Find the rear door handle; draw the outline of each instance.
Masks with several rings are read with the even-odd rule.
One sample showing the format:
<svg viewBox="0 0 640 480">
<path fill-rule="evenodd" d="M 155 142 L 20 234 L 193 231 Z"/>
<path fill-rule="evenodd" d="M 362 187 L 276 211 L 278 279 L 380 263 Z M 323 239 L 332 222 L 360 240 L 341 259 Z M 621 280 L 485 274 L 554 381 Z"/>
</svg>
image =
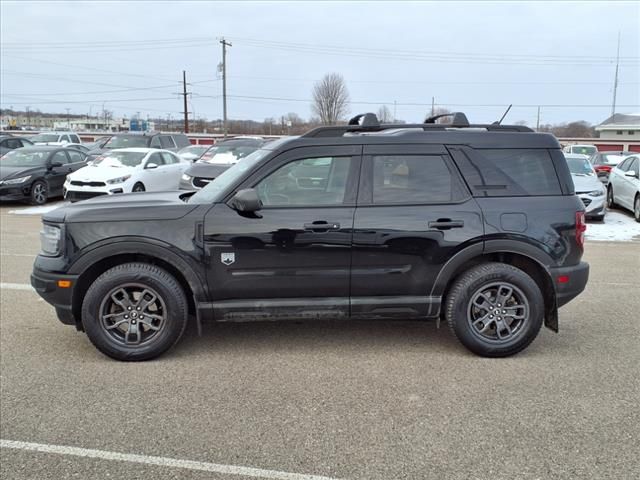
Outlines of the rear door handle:
<svg viewBox="0 0 640 480">
<path fill-rule="evenodd" d="M 304 229 L 316 232 L 325 232 L 331 230 L 336 230 L 340 229 L 340 224 L 336 222 L 319 221 L 315 221 L 311 223 L 304 223 Z"/>
<path fill-rule="evenodd" d="M 428 221 L 428 227 L 437 229 L 442 230 L 447 230 L 453 228 L 460 228 L 464 227 L 464 220 L 453 220 L 445 218 L 442 218 L 435 221 Z"/>
</svg>

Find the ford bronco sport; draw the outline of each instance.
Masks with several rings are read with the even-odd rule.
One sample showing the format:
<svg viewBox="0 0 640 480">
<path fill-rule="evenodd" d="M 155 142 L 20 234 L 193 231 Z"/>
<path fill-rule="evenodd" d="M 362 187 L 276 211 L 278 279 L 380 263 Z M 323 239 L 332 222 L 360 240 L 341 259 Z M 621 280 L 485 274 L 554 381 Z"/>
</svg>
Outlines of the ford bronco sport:
<svg viewBox="0 0 640 480">
<path fill-rule="evenodd" d="M 525 126 L 472 125 L 458 112 L 450 124 L 438 124 L 432 116 L 423 124 L 381 125 L 373 113 L 356 116 L 347 125 L 317 128 L 304 135 L 271 142 L 238 162 L 200 191 L 128 194 L 98 198 L 54 210 L 43 217 L 42 250 L 35 262 L 31 283 L 40 295 L 55 308 L 60 320 L 86 333 L 97 349 L 119 360 L 144 360 L 159 356 L 179 341 L 191 313 L 199 332 L 206 321 L 228 321 L 335 318 L 354 319 L 444 319 L 460 342 L 475 354 L 491 357 L 511 356 L 529 346 L 543 325 L 558 332 L 558 309 L 585 290 L 589 266 L 582 261 L 585 224 L 583 204 L 577 196 L 559 144 L 552 135 L 535 133 Z"/>
</svg>

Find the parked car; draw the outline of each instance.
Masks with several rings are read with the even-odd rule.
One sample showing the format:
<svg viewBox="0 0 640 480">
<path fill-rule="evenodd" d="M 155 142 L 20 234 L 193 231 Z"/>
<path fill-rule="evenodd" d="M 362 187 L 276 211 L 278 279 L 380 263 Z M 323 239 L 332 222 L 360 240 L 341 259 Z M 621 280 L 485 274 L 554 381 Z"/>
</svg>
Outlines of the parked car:
<svg viewBox="0 0 640 480">
<path fill-rule="evenodd" d="M 632 154 L 631 152 L 623 151 L 607 151 L 603 152 L 597 152 L 590 157 L 591 164 L 593 165 L 598 177 L 603 183 L 607 183 L 608 181 L 610 170 L 616 165 L 620 163 L 623 159 Z"/>
<path fill-rule="evenodd" d="M 185 160 L 193 162 L 200 158 L 210 147 L 209 145 L 190 145 L 185 147 L 178 151 L 178 155 Z"/>
<path fill-rule="evenodd" d="M 87 148 L 91 151 L 95 150 L 99 150 L 103 148 L 106 143 L 110 140 L 112 136 L 111 135 L 107 135 L 107 136 L 100 137 L 92 142 L 88 143 L 85 144 Z"/>
<path fill-rule="evenodd" d="M 101 149 L 94 149 L 89 154 L 102 153 L 109 150 L 127 148 L 153 148 L 167 150 L 175 152 L 191 144 L 187 136 L 183 134 L 147 132 L 142 133 L 126 133 L 113 135 L 103 146 Z"/>
<path fill-rule="evenodd" d="M 585 206 L 585 215 L 587 219 L 594 219 L 600 221 L 604 220 L 606 212 L 606 201 L 605 188 L 598 179 L 596 173 L 588 159 L 585 155 L 573 154 L 564 154 L 571 173 L 576 193 L 580 198 Z"/>
<path fill-rule="evenodd" d="M 582 261 L 585 228 L 584 205 L 575 194 L 571 174 L 556 138 L 518 125 L 472 125 L 458 112 L 450 124 L 435 124 L 436 116 L 421 124 L 381 125 L 373 113 L 354 117 L 348 125 L 317 128 L 301 136 L 274 141 L 246 156 L 197 192 L 170 192 L 102 197 L 59 208 L 43 215 L 42 249 L 34 264 L 31 282 L 38 294 L 55 307 L 58 319 L 86 333 L 97 349 L 116 359 L 132 361 L 154 358 L 178 343 L 191 313 L 199 329 L 207 321 L 351 318 L 444 319 L 462 344 L 477 354 L 490 357 L 510 356 L 529 346 L 543 325 L 558 332 L 558 309 L 585 290 L 590 266 Z"/>
<path fill-rule="evenodd" d="M 17 137 L 12 135 L 2 134 L 0 136 L 0 156 L 1 156 L 10 151 L 15 149 L 33 145 L 33 143 L 27 139 L 23 137 Z"/>
<path fill-rule="evenodd" d="M 265 140 L 258 137 L 235 137 L 235 138 L 219 142 L 210 148 L 191 166 L 186 170 L 180 181 L 180 189 L 185 190 L 198 190 L 206 185 L 219 175 L 241 159 L 255 151 L 265 144 Z"/>
<path fill-rule="evenodd" d="M 621 207 L 632 211 L 637 222 L 640 222 L 640 155 L 634 155 L 628 157 L 616 166 L 612 168 L 609 178 L 609 183 L 607 189 L 607 199 L 609 208 Z"/>
<path fill-rule="evenodd" d="M 165 150 L 146 148 L 129 148 L 112 150 L 93 160 L 91 164 L 68 176 L 64 186 L 65 198 L 73 202 L 98 196 L 125 193 L 151 191 L 177 190 L 181 176 L 189 164 L 180 159 L 175 153 Z"/>
<path fill-rule="evenodd" d="M 575 154 L 580 154 L 590 156 L 598 152 L 598 148 L 593 145 L 568 145 L 563 149 L 564 153 Z"/>
<path fill-rule="evenodd" d="M 29 138 L 32 143 L 36 145 L 51 145 L 60 146 L 71 143 L 76 144 L 80 144 L 82 143 L 78 135 L 72 132 L 48 132 L 35 135 Z"/>
<path fill-rule="evenodd" d="M 45 204 L 50 197 L 62 196 L 62 189 L 66 176 L 86 165 L 86 154 L 77 150 L 56 146 L 30 146 L 10 151 L 0 158 L 0 200 L 27 200 L 36 205 Z"/>
<path fill-rule="evenodd" d="M 82 144 L 73 143 L 70 143 L 63 145 L 66 148 L 70 148 L 81 151 L 85 153 L 89 152 L 89 148 Z"/>
</svg>

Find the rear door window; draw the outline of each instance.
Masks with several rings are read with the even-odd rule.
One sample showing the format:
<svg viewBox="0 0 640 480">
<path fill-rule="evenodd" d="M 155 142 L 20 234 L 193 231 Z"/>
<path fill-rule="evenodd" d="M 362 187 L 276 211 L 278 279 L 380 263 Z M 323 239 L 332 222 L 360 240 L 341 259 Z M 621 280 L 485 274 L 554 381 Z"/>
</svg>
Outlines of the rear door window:
<svg viewBox="0 0 640 480">
<path fill-rule="evenodd" d="M 459 161 L 460 157 L 456 155 L 456 160 L 472 192 L 477 196 L 541 196 L 562 195 L 562 190 L 550 153 L 545 149 L 463 149 L 466 158 Z"/>
</svg>

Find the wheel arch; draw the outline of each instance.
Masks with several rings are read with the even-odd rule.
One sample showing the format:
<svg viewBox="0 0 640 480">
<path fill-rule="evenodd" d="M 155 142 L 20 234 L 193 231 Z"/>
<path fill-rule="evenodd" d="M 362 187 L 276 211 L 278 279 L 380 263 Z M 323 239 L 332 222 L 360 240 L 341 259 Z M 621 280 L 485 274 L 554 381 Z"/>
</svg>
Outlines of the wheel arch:
<svg viewBox="0 0 640 480">
<path fill-rule="evenodd" d="M 558 326 L 556 291 L 550 274 L 545 265 L 553 264 L 552 258 L 544 252 L 528 244 L 510 240 L 491 240 L 485 242 L 484 248 L 480 245 L 475 245 L 461 251 L 449 260 L 441 270 L 432 289 L 431 295 L 440 297 L 444 303 L 453 284 L 462 273 L 475 266 L 483 263 L 496 262 L 508 264 L 523 270 L 536 282 L 544 298 L 545 326 L 557 332 Z"/>
<path fill-rule="evenodd" d="M 189 302 L 189 312 L 196 315 L 198 331 L 201 332 L 201 320 L 196 305 L 200 302 L 208 301 L 208 293 L 206 287 L 206 281 L 201 278 L 189 262 L 166 246 L 150 242 L 129 240 L 111 243 L 94 248 L 83 255 L 69 267 L 69 273 L 78 276 L 72 298 L 72 310 L 78 329 L 82 330 L 81 310 L 83 300 L 90 286 L 102 273 L 115 266 L 132 262 L 140 262 L 152 264 L 164 269 L 174 276 L 183 289 Z"/>
</svg>

